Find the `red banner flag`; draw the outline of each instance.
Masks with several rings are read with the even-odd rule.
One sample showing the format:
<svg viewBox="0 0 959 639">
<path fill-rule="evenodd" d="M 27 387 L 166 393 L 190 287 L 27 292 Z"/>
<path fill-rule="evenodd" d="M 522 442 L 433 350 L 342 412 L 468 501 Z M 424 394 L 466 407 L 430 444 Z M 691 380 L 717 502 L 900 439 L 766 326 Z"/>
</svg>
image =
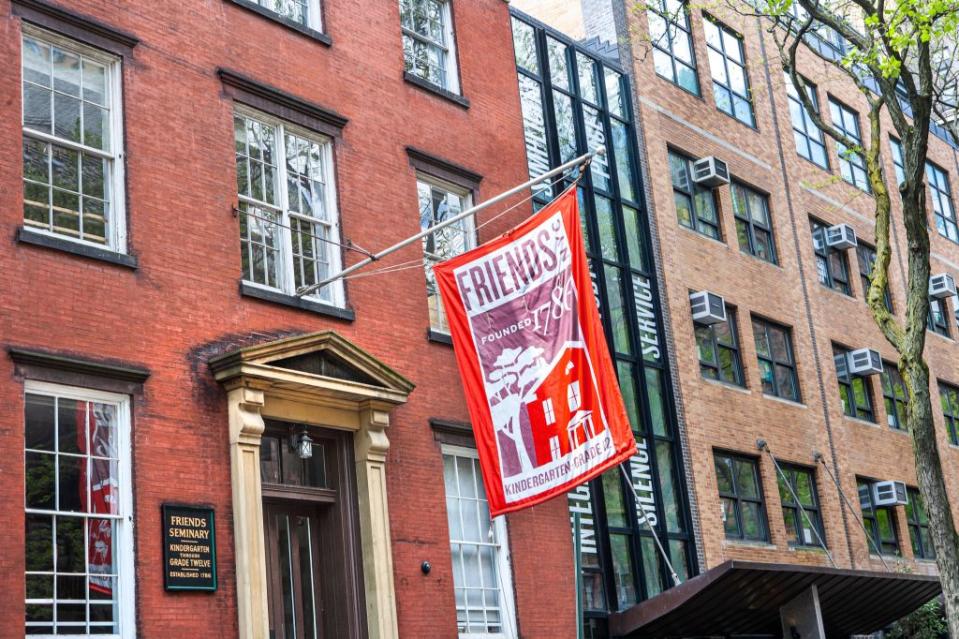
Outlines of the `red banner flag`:
<svg viewBox="0 0 959 639">
<path fill-rule="evenodd" d="M 583 242 L 575 189 L 570 189 L 543 210 L 508 233 L 484 245 L 437 265 L 434 270 L 448 319 L 459 369 L 475 434 L 482 472 L 492 517 L 533 505 L 565 492 L 629 458 L 635 452 L 635 443 L 621 396 L 596 305 Z"/>
</svg>

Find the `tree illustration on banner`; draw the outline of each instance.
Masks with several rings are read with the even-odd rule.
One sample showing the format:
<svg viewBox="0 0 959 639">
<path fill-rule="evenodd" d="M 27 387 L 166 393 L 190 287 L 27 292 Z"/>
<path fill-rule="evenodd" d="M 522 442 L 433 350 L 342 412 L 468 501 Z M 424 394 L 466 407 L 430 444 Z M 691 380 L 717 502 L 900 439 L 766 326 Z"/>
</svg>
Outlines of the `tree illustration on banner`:
<svg viewBox="0 0 959 639">
<path fill-rule="evenodd" d="M 491 513 L 495 515 L 528 506 L 562 493 L 628 458 L 635 446 L 596 307 L 582 242 L 575 190 L 569 191 L 516 229 L 476 249 L 436 265 L 435 272 L 449 320 L 450 329 L 476 437 Z"/>
</svg>

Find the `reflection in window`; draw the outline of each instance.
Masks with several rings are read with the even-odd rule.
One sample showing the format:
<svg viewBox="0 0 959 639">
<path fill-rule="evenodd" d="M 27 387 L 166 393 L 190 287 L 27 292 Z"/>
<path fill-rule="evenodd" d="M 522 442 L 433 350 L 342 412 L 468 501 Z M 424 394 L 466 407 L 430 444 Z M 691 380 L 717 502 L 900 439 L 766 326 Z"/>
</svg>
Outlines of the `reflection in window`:
<svg viewBox="0 0 959 639">
<path fill-rule="evenodd" d="M 755 122 L 741 37 L 725 26 L 707 17 L 703 22 L 710 68 L 713 84 L 714 101 L 718 109 L 749 126 L 755 126 Z"/>
<path fill-rule="evenodd" d="M 716 453 L 714 466 L 716 474 L 719 495 L 722 507 L 722 516 L 726 539 L 765 541 L 769 540 L 757 461 L 752 458 L 741 457 L 723 453 Z"/>
<path fill-rule="evenodd" d="M 669 151 L 669 161 L 674 193 L 674 198 L 678 220 L 681 225 L 714 239 L 720 239 L 719 221 L 714 191 L 692 181 L 692 160 L 673 151 Z"/>
<path fill-rule="evenodd" d="M 693 94 L 700 95 L 687 3 L 678 0 L 654 0 L 648 4 L 647 16 L 649 23 L 650 40 L 653 47 L 653 56 L 655 69 L 658 74 Z"/>
</svg>

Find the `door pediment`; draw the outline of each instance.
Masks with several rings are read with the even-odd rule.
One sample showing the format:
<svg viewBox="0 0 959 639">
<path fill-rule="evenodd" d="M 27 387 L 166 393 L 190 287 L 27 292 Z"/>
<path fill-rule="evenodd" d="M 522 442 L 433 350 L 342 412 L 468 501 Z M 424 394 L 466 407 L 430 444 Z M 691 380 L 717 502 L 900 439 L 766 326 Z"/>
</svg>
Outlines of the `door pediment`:
<svg viewBox="0 0 959 639">
<path fill-rule="evenodd" d="M 211 360 L 209 364 L 216 380 L 228 386 L 244 385 L 317 397 L 324 396 L 347 400 L 378 399 L 395 404 L 404 403 L 414 384 L 372 355 L 333 331 L 321 332 L 286 338 L 243 348 L 221 355 Z"/>
</svg>

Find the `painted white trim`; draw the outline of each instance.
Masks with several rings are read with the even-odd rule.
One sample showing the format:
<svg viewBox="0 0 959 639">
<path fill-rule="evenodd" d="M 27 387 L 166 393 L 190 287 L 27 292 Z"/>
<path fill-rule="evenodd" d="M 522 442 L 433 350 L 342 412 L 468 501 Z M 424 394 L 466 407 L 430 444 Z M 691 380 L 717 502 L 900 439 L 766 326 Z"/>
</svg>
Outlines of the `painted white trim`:
<svg viewBox="0 0 959 639">
<path fill-rule="evenodd" d="M 500 612 L 504 630 L 500 633 L 458 633 L 458 639 L 513 639 L 517 638 L 516 623 L 515 592 L 512 577 L 511 555 L 507 527 L 506 516 L 500 516 L 492 519 L 494 538 L 497 545 L 496 558 L 499 581 L 498 587 L 501 595 L 500 600 L 502 604 Z M 479 460 L 477 449 L 446 444 L 441 444 L 441 453 L 445 456 L 461 457 Z M 455 575 L 452 587 L 456 587 Z M 445 477 L 444 479 L 444 494 L 445 492 Z"/>
<path fill-rule="evenodd" d="M 20 85 L 21 99 L 21 128 L 23 135 L 37 137 L 51 143 L 82 150 L 87 154 L 109 158 L 111 171 L 104 177 L 109 179 L 106 228 L 106 245 L 81 240 L 68 235 L 49 232 L 52 236 L 81 244 L 105 248 L 121 254 L 127 254 L 126 193 L 123 118 L 122 62 L 119 57 L 68 38 L 25 22 L 22 24 L 20 62 L 21 73 L 23 66 L 23 38 L 31 38 L 67 50 L 105 66 L 105 102 L 109 108 L 110 144 L 108 150 L 87 150 L 84 146 L 65 140 L 61 142 L 55 135 L 35 135 L 23 125 L 25 101 L 23 94 L 23 79 L 21 74 Z"/>
<path fill-rule="evenodd" d="M 285 163 L 286 153 L 286 133 L 318 143 L 321 147 L 324 177 L 325 205 L 330 221 L 315 220 L 314 224 L 324 225 L 328 228 L 331 241 L 339 243 L 343 240 L 340 235 L 340 219 L 336 186 L 333 148 L 335 143 L 331 137 L 291 123 L 241 104 L 235 104 L 234 115 L 255 120 L 263 124 L 274 127 L 275 140 L 276 192 L 279 204 L 275 205 L 237 194 L 238 201 L 249 201 L 259 207 L 276 211 L 280 218 L 278 233 L 280 268 L 278 275 L 279 288 L 243 279 L 245 284 L 271 291 L 277 291 L 291 296 L 296 294 L 293 258 L 292 236 L 289 228 L 291 215 Z M 345 292 L 342 280 L 338 280 L 327 285 L 331 290 L 331 299 L 326 300 L 315 291 L 305 298 L 345 309 Z M 326 249 L 330 262 L 330 276 L 342 271 L 342 248 L 335 244 L 327 244 Z M 308 218 L 304 215 L 297 218 Z"/>
<path fill-rule="evenodd" d="M 91 634 L 82 636 L 115 639 L 134 639 L 136 635 L 136 614 L 135 591 L 136 583 L 133 526 L 133 497 L 131 404 L 129 396 L 120 394 L 31 380 L 25 380 L 23 394 L 37 394 L 77 400 L 111 404 L 117 407 L 117 439 L 119 500 L 118 507 L 117 531 L 119 551 L 115 556 L 117 568 L 117 587 L 119 591 L 116 601 L 116 618 L 120 634 Z M 59 637 L 63 635 L 30 635 L 38 637 Z"/>
</svg>

